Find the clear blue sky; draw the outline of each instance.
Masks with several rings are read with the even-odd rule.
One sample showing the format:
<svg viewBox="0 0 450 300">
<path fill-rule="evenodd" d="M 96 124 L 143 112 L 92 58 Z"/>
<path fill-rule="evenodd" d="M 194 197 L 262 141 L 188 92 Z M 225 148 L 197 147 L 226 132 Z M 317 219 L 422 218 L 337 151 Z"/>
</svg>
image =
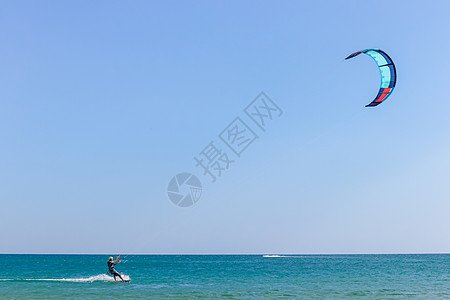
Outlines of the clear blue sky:
<svg viewBox="0 0 450 300">
<path fill-rule="evenodd" d="M 0 253 L 389 253 L 450 252 L 450 134 L 449 107 L 450 61 L 450 1 L 112 1 L 0 1 L 0 249 Z M 215 183 L 210 183 L 192 159 L 222 131 L 263 90 L 285 111 Z M 381 48 L 390 54 L 398 69 L 397 88 L 386 102 L 373 109 L 363 108 L 378 92 L 380 76 L 373 59 L 364 55 L 344 62 L 348 54 L 365 48 Z M 193 207 L 181 208 L 169 202 L 166 191 L 169 180 L 178 172 L 193 172 L 203 182 L 203 197 Z"/>
</svg>

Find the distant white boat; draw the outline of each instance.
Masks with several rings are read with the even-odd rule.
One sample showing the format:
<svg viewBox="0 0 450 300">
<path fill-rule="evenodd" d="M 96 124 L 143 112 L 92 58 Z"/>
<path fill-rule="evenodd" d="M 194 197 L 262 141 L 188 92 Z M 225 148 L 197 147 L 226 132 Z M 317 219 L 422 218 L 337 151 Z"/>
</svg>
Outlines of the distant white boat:
<svg viewBox="0 0 450 300">
<path fill-rule="evenodd" d="M 283 257 L 279 255 L 263 255 L 263 257 L 270 258 L 279 257 Z"/>
</svg>

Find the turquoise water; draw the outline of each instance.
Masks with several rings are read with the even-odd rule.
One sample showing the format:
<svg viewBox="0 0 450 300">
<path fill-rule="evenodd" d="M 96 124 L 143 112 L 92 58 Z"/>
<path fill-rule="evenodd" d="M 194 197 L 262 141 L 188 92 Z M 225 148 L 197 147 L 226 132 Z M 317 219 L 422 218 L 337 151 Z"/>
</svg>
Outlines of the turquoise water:
<svg viewBox="0 0 450 300">
<path fill-rule="evenodd" d="M 106 261 L 109 255 L 0 255 L 0 299 L 7 299 L 57 299 L 63 297 L 85 299 L 118 299 L 122 298 L 141 299 L 261 299 L 288 298 L 321 299 L 363 298 L 372 299 L 450 299 L 450 255 L 443 254 L 429 255 L 293 255 L 278 257 L 265 257 L 258 255 L 136 255 L 124 256 L 124 261 L 115 268 L 132 279 L 130 283 L 115 282 L 107 273 Z"/>
</svg>

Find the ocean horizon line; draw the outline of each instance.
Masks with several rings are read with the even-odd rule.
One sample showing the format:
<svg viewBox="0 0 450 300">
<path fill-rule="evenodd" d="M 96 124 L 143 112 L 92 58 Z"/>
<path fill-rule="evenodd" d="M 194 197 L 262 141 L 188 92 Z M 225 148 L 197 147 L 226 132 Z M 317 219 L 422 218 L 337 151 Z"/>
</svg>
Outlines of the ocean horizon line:
<svg viewBox="0 0 450 300">
<path fill-rule="evenodd" d="M 116 254 L 118 253 L 123 256 L 126 255 L 131 255 L 164 256 L 162 255 L 171 256 L 250 256 L 273 255 L 277 255 L 292 256 L 296 255 L 309 256 L 316 256 L 320 255 L 322 256 L 357 255 L 450 255 L 450 252 L 409 252 L 387 253 L 320 253 L 292 253 L 272 252 L 250 253 L 134 253 L 118 252 L 110 251 L 112 252 L 96 253 L 30 253 L 0 253 L 0 255 L 106 255 L 110 257 L 111 253 Z"/>
</svg>

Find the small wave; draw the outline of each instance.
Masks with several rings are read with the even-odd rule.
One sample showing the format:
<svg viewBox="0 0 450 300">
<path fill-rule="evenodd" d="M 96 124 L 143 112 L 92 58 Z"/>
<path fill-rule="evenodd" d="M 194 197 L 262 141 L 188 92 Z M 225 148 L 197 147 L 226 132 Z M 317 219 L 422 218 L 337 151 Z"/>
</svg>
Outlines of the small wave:
<svg viewBox="0 0 450 300">
<path fill-rule="evenodd" d="M 87 282 L 102 281 L 107 282 L 105 281 L 114 282 L 114 277 L 113 277 L 106 274 L 99 274 L 99 275 L 87 277 L 85 278 L 67 278 L 57 279 L 53 278 L 41 279 L 24 279 L 27 281 L 44 281 L 63 282 Z M 130 276 L 121 274 L 124 280 L 130 280 Z M 116 280 L 120 282 L 120 278 L 116 278 L 118 279 Z"/>
</svg>

